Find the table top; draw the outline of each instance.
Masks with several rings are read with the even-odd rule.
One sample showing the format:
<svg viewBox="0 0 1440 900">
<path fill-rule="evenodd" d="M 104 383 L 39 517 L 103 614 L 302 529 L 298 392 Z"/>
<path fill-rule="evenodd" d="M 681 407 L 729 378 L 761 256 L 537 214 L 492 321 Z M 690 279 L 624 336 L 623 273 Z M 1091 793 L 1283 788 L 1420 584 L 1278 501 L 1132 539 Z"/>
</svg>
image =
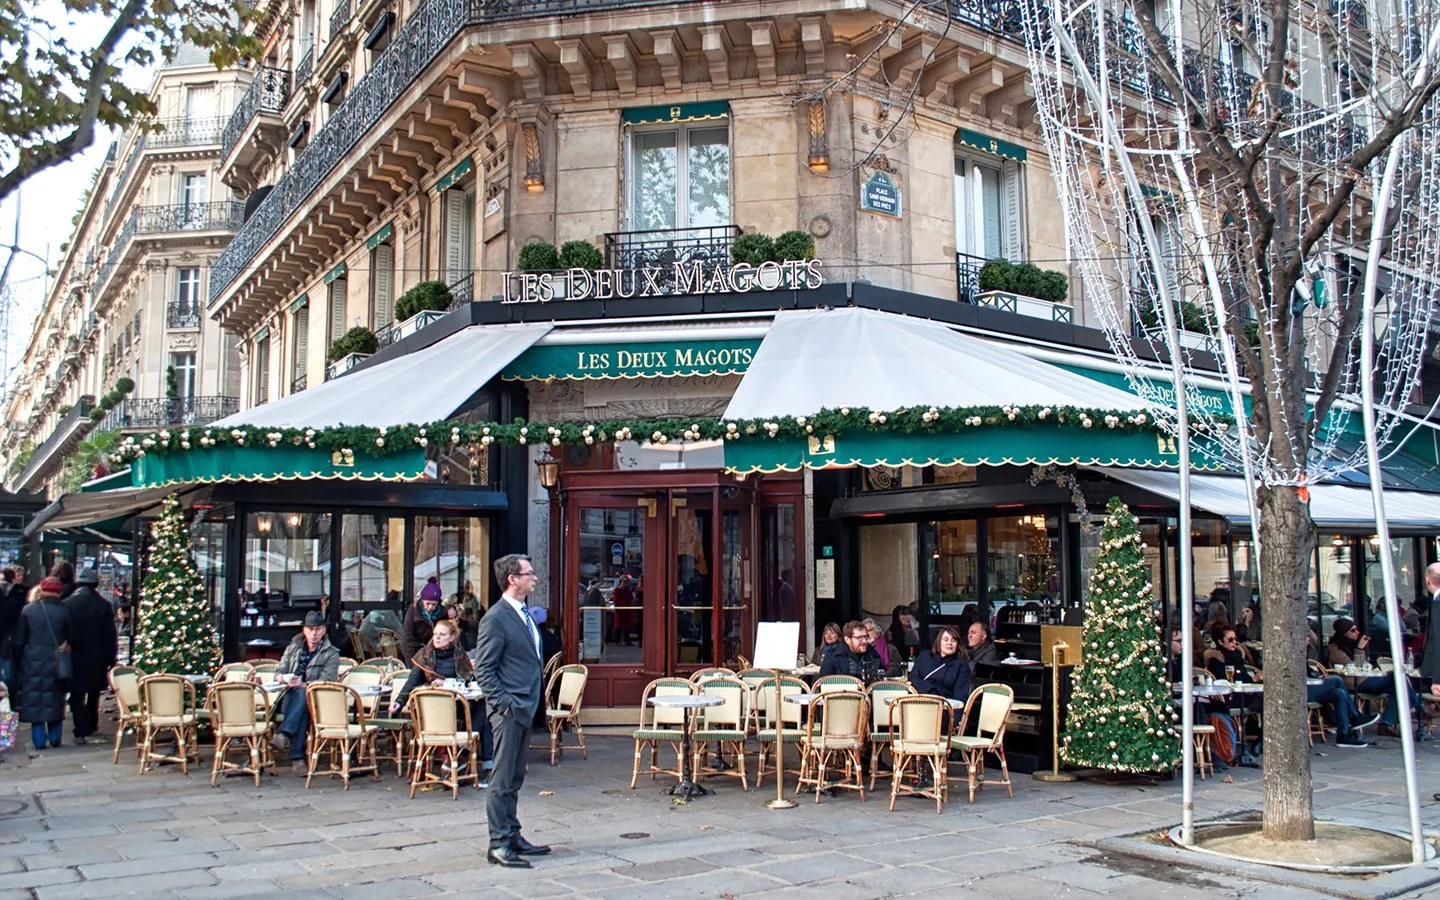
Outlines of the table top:
<svg viewBox="0 0 1440 900">
<path fill-rule="evenodd" d="M 212 675 L 201 673 L 199 674 L 182 674 L 180 677 L 194 684 L 201 684 L 209 682 L 214 679 Z"/>
<path fill-rule="evenodd" d="M 882 704 L 888 706 L 895 700 L 902 697 L 912 697 L 916 696 L 937 697 L 937 699 L 943 699 L 947 704 L 953 708 L 963 708 L 966 701 L 945 697 L 938 697 L 938 695 L 918 694 L 909 694 L 896 691 L 897 692 L 882 692 L 878 698 Z"/>
<path fill-rule="evenodd" d="M 711 694 L 699 694 L 685 695 L 675 695 L 655 696 L 648 698 L 652 706 L 688 709 L 703 708 L 717 706 L 726 702 L 726 698 Z"/>
<path fill-rule="evenodd" d="M 812 675 L 818 675 L 821 668 L 820 666 L 811 664 L 802 667 L 798 667 L 790 670 L 790 674 L 803 676 Z"/>
<path fill-rule="evenodd" d="M 786 702 L 804 704 L 808 704 L 813 700 L 823 695 L 822 692 L 801 692 L 803 693 L 785 694 L 782 699 Z"/>
</svg>

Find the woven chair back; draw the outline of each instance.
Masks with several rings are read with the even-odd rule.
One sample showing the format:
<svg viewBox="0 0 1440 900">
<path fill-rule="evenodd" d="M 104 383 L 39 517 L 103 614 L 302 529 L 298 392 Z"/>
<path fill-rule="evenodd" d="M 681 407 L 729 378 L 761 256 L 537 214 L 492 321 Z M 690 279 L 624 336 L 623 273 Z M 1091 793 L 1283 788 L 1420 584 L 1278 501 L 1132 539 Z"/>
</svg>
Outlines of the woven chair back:
<svg viewBox="0 0 1440 900">
<path fill-rule="evenodd" d="M 252 677 L 259 677 L 263 680 L 272 680 L 279 667 L 279 661 L 271 660 L 252 664 Z"/>
<path fill-rule="evenodd" d="M 257 704 L 264 704 L 264 691 L 254 684 L 234 682 L 221 682 L 211 688 L 212 726 L 216 728 L 223 728 L 229 726 L 249 726 L 255 724 Z"/>
<path fill-rule="evenodd" d="M 828 738 L 851 737 L 859 738 L 862 734 L 866 723 L 865 708 L 866 702 L 864 694 L 857 691 L 836 690 L 824 693 L 817 701 L 821 723 L 821 733 Z"/>
<path fill-rule="evenodd" d="M 694 684 L 698 685 L 712 678 L 719 677 L 726 677 L 733 678 L 736 674 L 733 670 L 721 667 L 711 667 L 700 669 L 690 675 L 689 680 Z"/>
<path fill-rule="evenodd" d="M 656 697 L 671 696 L 685 696 L 693 693 L 693 687 L 688 680 L 677 678 L 663 678 L 651 683 L 654 689 L 651 695 Z M 676 708 L 651 707 L 654 714 L 653 722 L 659 727 L 682 727 L 685 721 L 685 710 Z"/>
<path fill-rule="evenodd" d="M 186 712 L 186 689 L 189 685 L 186 681 L 178 676 L 165 674 L 146 676 L 140 683 L 140 687 L 144 708 L 148 715 L 162 718 L 177 717 Z"/>
<path fill-rule="evenodd" d="M 1207 669 L 1195 667 L 1191 671 L 1191 683 L 1197 685 L 1208 685 L 1214 683 L 1214 677 Z"/>
<path fill-rule="evenodd" d="M 1013 700 L 1013 690 L 1007 685 L 988 684 L 978 689 L 981 693 L 979 713 L 977 723 L 977 736 L 987 739 L 996 739 L 1003 734 Z"/>
<path fill-rule="evenodd" d="M 349 715 L 352 708 L 351 693 L 344 685 L 332 682 L 320 682 L 307 685 L 307 698 L 310 704 L 312 717 L 317 730 L 344 729 L 350 724 Z"/>
<path fill-rule="evenodd" d="M 756 684 L 773 678 L 773 672 L 769 670 L 749 668 L 739 671 L 736 677 L 752 687 Z"/>
<path fill-rule="evenodd" d="M 442 735 L 451 736 L 460 730 L 458 706 L 454 692 L 429 689 L 422 689 L 412 692 L 411 697 L 412 714 L 414 721 L 414 728 L 417 735 Z"/>
<path fill-rule="evenodd" d="M 214 683 L 231 682 L 249 682 L 253 676 L 253 666 L 243 661 L 222 666 L 216 673 Z"/>
<path fill-rule="evenodd" d="M 785 728 L 798 728 L 803 720 L 804 704 L 785 701 L 785 697 L 809 692 L 808 687 L 802 679 L 783 675 L 780 688 L 781 696 L 779 716 Z M 776 728 L 776 723 L 774 678 L 772 676 L 761 682 L 757 682 L 753 688 L 757 714 L 761 720 L 760 728 Z"/>
<path fill-rule="evenodd" d="M 890 703 L 886 702 L 888 698 L 897 697 L 916 693 L 908 683 L 896 680 L 887 680 L 874 683 L 869 690 L 871 713 L 871 730 L 876 732 L 892 730 L 889 715 Z"/>
<path fill-rule="evenodd" d="M 896 739 L 904 743 L 919 743 L 936 744 L 940 741 L 944 714 L 947 705 L 941 698 L 927 695 L 899 696 L 891 704 L 891 720 L 896 723 Z"/>
<path fill-rule="evenodd" d="M 110 671 L 110 683 L 118 699 L 128 712 L 138 711 L 141 705 L 141 695 L 139 687 L 139 682 L 144 676 L 140 670 L 130 666 L 115 666 Z"/>
<path fill-rule="evenodd" d="M 742 728 L 747 715 L 746 702 L 749 692 L 747 686 L 737 678 L 714 677 L 699 685 L 697 692 L 704 695 L 721 697 L 724 701 L 721 705 L 700 709 L 704 729 L 718 729 L 737 730 Z"/>
<path fill-rule="evenodd" d="M 406 664 L 398 657 L 386 656 L 378 656 L 364 659 L 360 664 L 362 666 L 372 666 L 380 668 L 384 670 L 392 670 L 402 668 L 407 668 Z"/>
<path fill-rule="evenodd" d="M 849 691 L 864 692 L 864 686 L 861 680 L 852 676 L 842 675 L 830 675 L 819 678 L 815 683 L 815 690 L 820 693 L 828 693 L 834 691 Z"/>
<path fill-rule="evenodd" d="M 568 712 L 578 712 L 583 701 L 583 697 L 588 678 L 588 668 L 583 665 L 576 664 L 561 667 L 556 674 L 559 680 L 555 694 L 556 708 Z"/>
<path fill-rule="evenodd" d="M 385 657 L 400 658 L 401 654 L 399 634 L 389 629 L 382 629 L 377 633 L 380 653 Z"/>
<path fill-rule="evenodd" d="M 379 685 L 383 683 L 388 674 L 388 670 L 369 665 L 358 665 L 345 672 L 341 679 L 342 683 L 349 685 Z"/>
</svg>

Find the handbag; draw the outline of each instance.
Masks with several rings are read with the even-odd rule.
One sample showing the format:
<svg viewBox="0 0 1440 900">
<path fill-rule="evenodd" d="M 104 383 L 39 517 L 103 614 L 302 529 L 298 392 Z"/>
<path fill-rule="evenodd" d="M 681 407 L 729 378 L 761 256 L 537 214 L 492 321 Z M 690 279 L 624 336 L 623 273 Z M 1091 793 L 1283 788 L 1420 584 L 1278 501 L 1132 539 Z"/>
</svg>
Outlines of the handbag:
<svg viewBox="0 0 1440 900">
<path fill-rule="evenodd" d="M 57 677 L 62 681 L 69 681 L 73 676 L 73 661 L 71 655 L 71 648 L 69 642 L 59 642 L 48 613 L 42 607 L 41 613 L 45 620 L 52 637 L 52 641 L 56 641 L 55 658 L 57 666 Z"/>
<path fill-rule="evenodd" d="M 0 710 L 0 752 L 14 747 L 19 715 L 9 709 L 8 701 L 0 701 L 0 705 L 3 705 L 3 710 Z"/>
</svg>

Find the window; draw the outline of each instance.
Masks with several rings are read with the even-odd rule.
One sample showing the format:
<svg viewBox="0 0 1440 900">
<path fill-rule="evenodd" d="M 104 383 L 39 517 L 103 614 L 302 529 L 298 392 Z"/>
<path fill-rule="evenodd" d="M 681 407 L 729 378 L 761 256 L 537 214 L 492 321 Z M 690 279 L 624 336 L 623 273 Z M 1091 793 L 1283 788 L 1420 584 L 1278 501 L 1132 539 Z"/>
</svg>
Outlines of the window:
<svg viewBox="0 0 1440 900">
<path fill-rule="evenodd" d="M 181 214 L 179 220 L 180 227 L 187 230 L 204 228 L 205 224 L 205 205 L 207 197 L 207 180 L 204 174 L 195 173 L 182 175 L 181 194 Z"/>
<path fill-rule="evenodd" d="M 172 328 L 198 327 L 200 307 L 199 293 L 200 287 L 200 270 L 196 268 L 180 268 L 177 275 L 177 286 L 175 302 L 171 309 L 168 324 Z"/>
<path fill-rule="evenodd" d="M 307 371 L 308 341 L 308 328 L 309 312 L 308 305 L 302 305 L 292 313 L 292 353 L 291 380 L 292 386 L 300 384 Z"/>
<path fill-rule="evenodd" d="M 340 277 L 332 280 L 328 286 L 328 308 L 329 324 L 328 335 L 330 344 L 339 338 L 346 332 L 346 295 L 347 279 Z"/>
<path fill-rule="evenodd" d="M 215 89 L 213 85 L 202 85 L 187 88 L 185 98 L 185 110 L 186 118 L 184 127 L 187 144 L 193 144 L 209 142 L 215 139 Z"/>
<path fill-rule="evenodd" d="M 260 405 L 269 401 L 270 347 L 268 333 L 256 339 L 255 346 L 255 405 Z"/>
<path fill-rule="evenodd" d="M 192 352 L 180 352 L 170 354 L 170 365 L 174 371 L 176 397 L 180 399 L 189 399 L 195 397 L 197 367 L 196 362 L 196 354 Z"/>
<path fill-rule="evenodd" d="M 1160 276 L 1172 301 L 1177 303 L 1182 299 L 1181 266 L 1184 251 L 1178 217 L 1173 210 L 1164 209 L 1154 212 L 1146 212 L 1156 236 L 1160 258 Z M 1155 275 L 1155 268 L 1147 251 L 1140 228 L 1137 224 L 1132 226 L 1131 247 L 1132 290 L 1140 308 L 1154 307 L 1161 299 L 1159 284 Z"/>
<path fill-rule="evenodd" d="M 473 275 L 473 221 L 476 194 L 472 183 L 470 186 L 453 188 L 444 193 L 445 251 L 445 280 L 452 285 Z"/>
<path fill-rule="evenodd" d="M 1002 258 L 1020 262 L 1025 257 L 1021 173 L 1019 164 L 1012 160 L 956 155 L 954 168 L 956 239 L 957 252 L 984 259 Z"/>
<path fill-rule="evenodd" d="M 394 246 L 388 242 L 379 244 L 371 250 L 371 304 L 373 327 L 377 330 L 389 324 L 393 319 L 394 283 Z"/>
<path fill-rule="evenodd" d="M 728 225 L 731 221 L 730 151 L 727 126 L 708 123 L 657 130 L 638 130 L 632 133 L 630 161 L 630 228 L 639 231 L 683 229 Z"/>
</svg>

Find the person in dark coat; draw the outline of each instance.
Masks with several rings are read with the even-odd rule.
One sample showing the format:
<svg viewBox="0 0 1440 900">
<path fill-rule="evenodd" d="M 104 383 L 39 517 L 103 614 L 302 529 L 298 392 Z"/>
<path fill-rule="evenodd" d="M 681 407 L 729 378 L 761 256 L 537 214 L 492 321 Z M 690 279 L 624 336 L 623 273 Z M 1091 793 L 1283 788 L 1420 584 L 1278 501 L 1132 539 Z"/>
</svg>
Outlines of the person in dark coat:
<svg viewBox="0 0 1440 900">
<path fill-rule="evenodd" d="M 98 576 L 94 569 L 87 567 L 79 572 L 76 579 L 76 590 L 63 601 L 70 619 L 73 673 L 70 683 L 70 706 L 75 743 L 82 745 L 98 731 L 98 705 L 101 692 L 107 687 L 107 671 L 116 663 L 118 643 L 113 606 L 97 592 Z"/>
<path fill-rule="evenodd" d="M 547 663 L 555 654 L 564 652 L 561 639 L 555 628 L 555 623 L 549 619 L 547 607 L 532 607 L 531 611 L 533 619 L 540 630 L 542 646 L 542 656 Z"/>
<path fill-rule="evenodd" d="M 420 591 L 419 602 L 412 605 L 406 612 L 401 637 L 401 651 L 407 661 L 411 660 L 415 654 L 430 641 L 435 622 L 448 617 L 441 607 L 442 591 L 435 576 L 431 576 Z"/>
<path fill-rule="evenodd" d="M 945 626 L 940 631 L 930 649 L 919 654 L 909 674 L 909 682 L 919 693 L 933 695 L 962 702 L 968 699 L 972 678 L 968 661 L 961 651 L 961 640 L 958 631 L 950 626 Z"/>
<path fill-rule="evenodd" d="M 991 636 L 988 624 L 982 621 L 973 622 L 968 630 L 967 639 L 969 666 L 973 675 L 977 663 L 997 664 L 999 660 L 996 646 Z"/>
<path fill-rule="evenodd" d="M 76 588 L 74 564 L 64 559 L 58 561 L 52 566 L 50 576 L 58 579 L 62 586 L 59 598 L 66 599 Z"/>
<path fill-rule="evenodd" d="M 37 586 L 34 599 L 22 610 L 13 644 L 16 675 L 13 704 L 21 722 L 31 723 L 33 743 L 38 751 L 61 744 L 67 686 L 60 676 L 57 650 L 70 639 L 70 623 L 68 613 L 59 596 L 63 586 L 57 578 L 47 577 Z"/>
<path fill-rule="evenodd" d="M 0 680 L 9 683 L 13 678 L 12 655 L 12 641 L 25 601 L 25 593 L 22 586 L 20 590 L 16 590 L 17 582 L 16 570 L 6 568 L 0 571 L 3 576 L 3 585 L 0 585 Z"/>
<path fill-rule="evenodd" d="M 870 644 L 870 635 L 865 623 L 853 620 L 846 623 L 843 630 L 845 646 L 826 655 L 821 665 L 820 677 L 834 674 L 854 676 L 867 685 L 884 677 L 884 670 L 879 656 Z"/>
</svg>

